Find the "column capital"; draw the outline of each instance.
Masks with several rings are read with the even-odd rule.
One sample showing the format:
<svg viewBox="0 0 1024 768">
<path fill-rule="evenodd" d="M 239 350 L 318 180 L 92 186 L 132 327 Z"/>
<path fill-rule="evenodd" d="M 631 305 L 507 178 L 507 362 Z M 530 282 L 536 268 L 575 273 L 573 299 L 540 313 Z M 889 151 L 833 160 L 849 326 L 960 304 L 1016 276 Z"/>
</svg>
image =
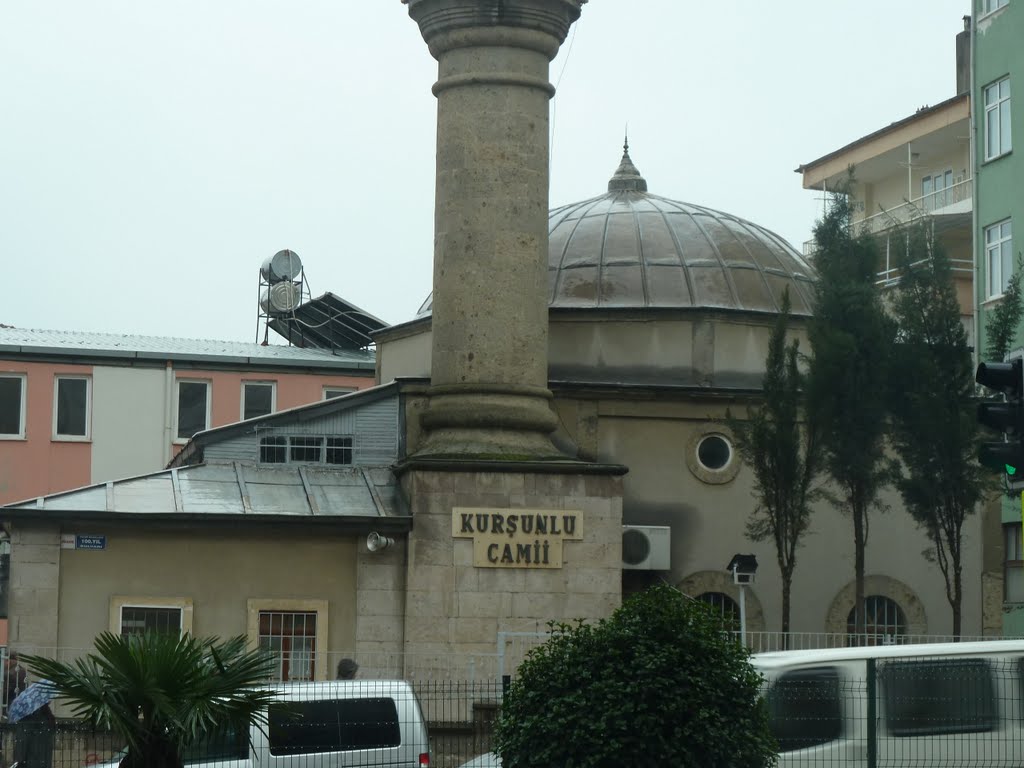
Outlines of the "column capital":
<svg viewBox="0 0 1024 768">
<path fill-rule="evenodd" d="M 419 26 L 422 35 L 434 56 L 462 41 L 464 45 L 470 38 L 451 34 L 471 30 L 503 29 L 508 30 L 515 29 L 547 35 L 555 39 L 552 56 L 565 39 L 572 24 L 579 18 L 582 6 L 588 0 L 402 0 L 409 8 L 409 15 Z"/>
</svg>

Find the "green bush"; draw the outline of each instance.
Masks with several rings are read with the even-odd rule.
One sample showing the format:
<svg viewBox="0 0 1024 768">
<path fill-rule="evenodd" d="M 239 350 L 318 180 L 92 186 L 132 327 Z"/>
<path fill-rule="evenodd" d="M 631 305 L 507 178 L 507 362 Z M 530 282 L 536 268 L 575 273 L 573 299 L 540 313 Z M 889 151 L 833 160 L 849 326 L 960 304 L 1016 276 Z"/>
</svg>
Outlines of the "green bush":
<svg viewBox="0 0 1024 768">
<path fill-rule="evenodd" d="M 666 586 L 656 586 L 627 600 L 611 617 L 594 624 L 552 624 L 552 638 L 528 655 L 505 697 L 496 732 L 496 748 L 505 768 L 650 768 L 759 768 L 775 764 L 775 745 L 769 731 L 767 714 L 759 695 L 761 678 L 748 662 L 748 651 L 722 633 L 721 619 L 706 606 Z"/>
</svg>

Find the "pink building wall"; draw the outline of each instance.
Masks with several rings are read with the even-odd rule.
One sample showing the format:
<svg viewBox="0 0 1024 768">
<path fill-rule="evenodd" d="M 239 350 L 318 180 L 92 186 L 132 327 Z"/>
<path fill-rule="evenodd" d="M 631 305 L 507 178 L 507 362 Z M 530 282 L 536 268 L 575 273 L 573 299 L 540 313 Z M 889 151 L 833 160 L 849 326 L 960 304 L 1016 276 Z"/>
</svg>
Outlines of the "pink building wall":
<svg viewBox="0 0 1024 768">
<path fill-rule="evenodd" d="M 25 439 L 0 439 L 0 504 L 13 502 L 55 491 L 74 488 L 89 484 L 91 471 L 91 444 L 87 441 L 53 440 L 52 435 L 54 384 L 56 375 L 92 376 L 92 365 L 36 363 L 0 361 L 0 373 L 25 374 Z"/>
<path fill-rule="evenodd" d="M 241 421 L 242 382 L 276 382 L 276 399 L 275 412 L 323 400 L 323 388 L 364 389 L 374 385 L 372 373 L 365 377 L 325 374 L 295 373 L 279 371 L 229 371 L 175 370 L 175 380 L 200 380 L 211 382 L 210 428 Z M 172 447 L 171 456 L 180 450 L 185 441 L 176 440 Z"/>
<path fill-rule="evenodd" d="M 83 365 L 0 360 L 0 373 L 14 373 L 26 376 L 25 439 L 0 439 L 0 505 L 114 479 L 162 469 L 165 461 L 181 449 L 182 441 L 175 441 L 163 452 L 167 434 L 175 434 L 174 420 L 176 387 L 172 382 L 186 378 L 211 382 L 210 426 L 219 426 L 240 421 L 242 381 L 276 382 L 276 411 L 322 400 L 324 387 L 363 389 L 374 385 L 372 370 L 365 377 L 283 369 L 256 371 L 217 371 L 187 368 L 173 369 L 171 379 L 153 375 L 154 369 Z M 87 376 L 94 380 L 90 393 L 90 440 L 53 440 L 52 433 L 54 382 L 56 375 Z M 116 425 L 117 440 L 96 440 L 97 419 L 118 419 L 121 415 L 118 403 L 141 403 L 146 413 L 158 408 L 147 426 L 130 421 Z M 105 392 L 101 400 L 114 406 L 93 408 L 97 401 L 96 378 L 102 382 L 117 381 L 118 392 Z M 129 467 L 123 457 L 125 451 L 142 454 L 142 445 L 154 449 L 146 452 L 154 456 Z M 116 377 L 98 375 L 100 371 L 118 372 Z M 100 477 L 93 476 L 93 467 L 101 468 Z"/>
</svg>

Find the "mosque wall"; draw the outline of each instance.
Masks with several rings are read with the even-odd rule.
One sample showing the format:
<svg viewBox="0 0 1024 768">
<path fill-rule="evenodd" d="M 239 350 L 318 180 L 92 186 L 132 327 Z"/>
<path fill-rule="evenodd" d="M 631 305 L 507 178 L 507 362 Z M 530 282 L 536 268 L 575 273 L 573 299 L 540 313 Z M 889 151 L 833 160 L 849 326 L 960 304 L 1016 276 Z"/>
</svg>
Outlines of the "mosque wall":
<svg viewBox="0 0 1024 768">
<path fill-rule="evenodd" d="M 638 315 L 595 321 L 553 315 L 550 339 L 551 377 L 559 423 L 556 444 L 588 461 L 625 464 L 630 470 L 623 478 L 623 522 L 633 524 L 672 526 L 672 571 L 657 575 L 682 588 L 731 593 L 724 567 L 736 552 L 753 552 L 761 565 L 751 596 L 757 598 L 765 631 L 781 629 L 781 580 L 772 543 L 749 541 L 744 530 L 754 505 L 752 472 L 734 456 L 722 469 L 708 470 L 697 458 L 698 445 L 708 435 L 730 436 L 724 421 L 727 409 L 742 417 L 760 384 L 772 317 L 743 318 L 723 312 L 717 322 L 662 317 L 654 321 Z M 872 583 L 907 610 L 910 629 L 935 634 L 951 634 L 952 619 L 938 566 L 923 556 L 930 544 L 903 508 L 896 492 L 883 493 L 883 511 L 871 515 L 866 565 Z M 841 631 L 846 627 L 834 627 L 854 578 L 852 525 L 848 517 L 826 503 L 820 503 L 800 553 L 792 591 L 791 630 L 803 632 Z M 981 517 L 973 517 L 965 529 L 963 630 L 966 635 L 982 635 Z M 419 342 L 410 336 L 401 347 L 382 344 L 382 356 L 394 370 L 401 370 Z M 417 443 L 416 421 L 425 399 L 407 389 L 406 418 L 410 447 Z M 624 386 L 631 384 L 696 384 L 694 373 L 706 370 L 703 391 Z M 809 348 L 800 317 L 793 334 L 805 350 Z"/>
<path fill-rule="evenodd" d="M 781 630 L 781 579 L 772 542 L 751 542 L 745 534 L 746 523 L 755 506 L 752 472 L 734 454 L 723 467 L 709 471 L 698 459 L 697 447 L 706 436 L 731 436 L 723 421 L 727 404 L 697 399 L 669 404 L 605 400 L 596 403 L 598 460 L 620 462 L 631 468 L 623 481 L 623 521 L 627 524 L 671 526 L 672 530 L 672 571 L 661 576 L 680 587 L 696 573 L 724 573 L 726 565 L 736 552 L 756 554 L 760 567 L 752 590 L 763 607 L 765 630 Z M 945 596 L 944 583 L 937 565 L 923 556 L 930 544 L 903 508 L 897 493 L 891 490 L 882 494 L 882 510 L 871 514 L 865 570 L 885 596 L 897 601 L 908 615 L 908 632 L 951 634 L 952 614 Z M 799 552 L 792 594 L 791 630 L 801 632 L 842 632 L 834 613 L 845 605 L 844 623 L 850 608 L 842 597 L 854 580 L 853 531 L 849 518 L 824 501 L 816 506 L 809 531 Z M 971 517 L 965 529 L 963 630 L 966 635 L 983 635 L 981 611 L 981 517 Z M 746 411 L 739 400 L 728 404 L 736 415 Z M 560 403 L 562 413 L 575 410 Z"/>
</svg>

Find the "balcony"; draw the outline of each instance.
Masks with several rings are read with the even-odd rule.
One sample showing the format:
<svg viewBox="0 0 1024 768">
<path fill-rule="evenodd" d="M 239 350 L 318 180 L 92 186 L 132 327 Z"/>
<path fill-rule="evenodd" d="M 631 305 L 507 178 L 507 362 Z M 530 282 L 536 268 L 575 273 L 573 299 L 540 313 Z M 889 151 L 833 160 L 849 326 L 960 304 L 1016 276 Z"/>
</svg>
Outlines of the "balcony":
<svg viewBox="0 0 1024 768">
<path fill-rule="evenodd" d="M 899 204 L 890 208 L 885 208 L 869 216 L 858 218 L 855 210 L 854 226 L 868 234 L 881 235 L 926 216 L 931 216 L 937 234 L 953 228 L 964 227 L 970 228 L 973 202 L 973 179 L 968 178 L 943 189 Z M 803 250 L 804 256 L 813 257 L 816 248 L 814 239 L 804 242 Z"/>
</svg>

